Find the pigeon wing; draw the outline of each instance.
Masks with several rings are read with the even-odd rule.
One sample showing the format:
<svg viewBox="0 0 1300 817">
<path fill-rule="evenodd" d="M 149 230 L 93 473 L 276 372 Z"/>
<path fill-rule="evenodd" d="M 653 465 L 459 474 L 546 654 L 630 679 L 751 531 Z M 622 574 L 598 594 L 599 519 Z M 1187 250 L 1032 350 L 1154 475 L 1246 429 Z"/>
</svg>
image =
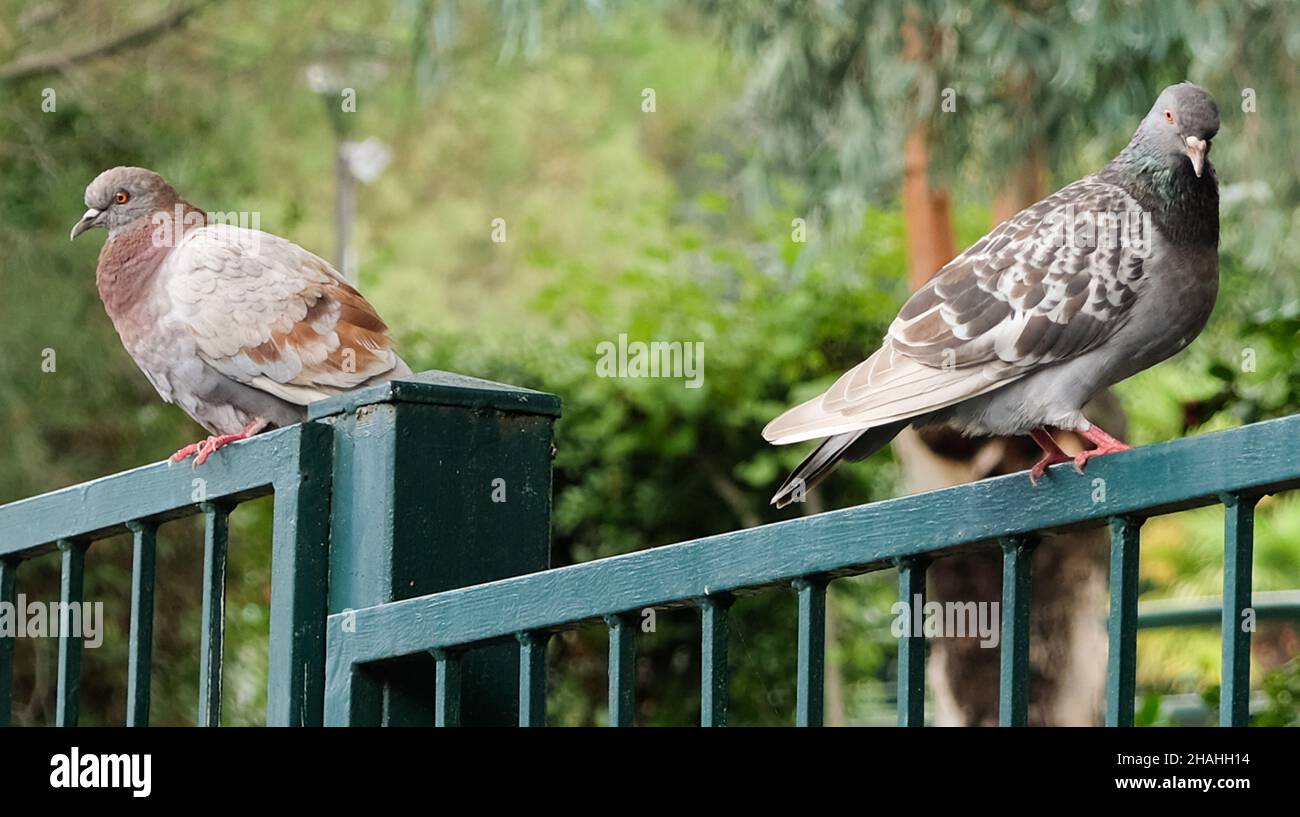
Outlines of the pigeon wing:
<svg viewBox="0 0 1300 817">
<path fill-rule="evenodd" d="M 172 306 L 168 319 L 182 325 L 194 338 L 200 358 L 226 376 L 300 406 L 354 388 L 376 377 L 395 377 L 410 371 L 394 350 L 388 330 L 371 305 L 329 263 L 287 240 L 264 232 L 223 225 L 211 225 L 189 232 L 165 260 L 161 271 Z"/>
<path fill-rule="evenodd" d="M 889 329 L 881 348 L 865 361 L 844 374 L 826 392 L 776 418 L 763 431 L 767 441 L 783 444 L 873 427 L 938 410 L 1005 385 L 1043 367 L 1083 354 L 1110 337 L 1128 318 L 1132 304 L 1144 285 L 1144 265 L 1153 235 L 1137 201 L 1119 187 L 1091 177 L 1067 186 L 1000 225 L 948 264 L 910 298 Z"/>
</svg>

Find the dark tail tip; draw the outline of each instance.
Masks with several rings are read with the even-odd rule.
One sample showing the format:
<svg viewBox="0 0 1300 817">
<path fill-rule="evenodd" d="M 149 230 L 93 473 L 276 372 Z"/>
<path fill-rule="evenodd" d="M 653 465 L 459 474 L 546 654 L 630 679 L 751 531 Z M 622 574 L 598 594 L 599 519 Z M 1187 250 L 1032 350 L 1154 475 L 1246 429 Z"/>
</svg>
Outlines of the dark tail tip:
<svg viewBox="0 0 1300 817">
<path fill-rule="evenodd" d="M 783 508 L 796 501 L 804 501 L 808 487 L 803 479 L 792 473 L 786 480 L 771 499 L 769 503 L 779 509 Z"/>
<path fill-rule="evenodd" d="M 779 509 L 796 502 L 805 502 L 807 492 L 831 474 L 842 459 L 859 460 L 869 456 L 888 444 L 909 422 L 905 420 L 884 426 L 832 436 L 824 440 L 794 469 L 771 499 L 770 503 Z"/>
</svg>

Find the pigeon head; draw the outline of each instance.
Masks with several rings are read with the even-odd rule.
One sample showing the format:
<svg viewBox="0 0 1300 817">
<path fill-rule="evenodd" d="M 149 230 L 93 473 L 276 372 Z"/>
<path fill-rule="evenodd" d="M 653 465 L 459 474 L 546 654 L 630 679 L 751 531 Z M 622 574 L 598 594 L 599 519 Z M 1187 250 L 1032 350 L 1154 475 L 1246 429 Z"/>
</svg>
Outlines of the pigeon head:
<svg viewBox="0 0 1300 817">
<path fill-rule="evenodd" d="M 1174 167 L 1190 165 L 1197 178 L 1202 177 L 1213 138 L 1220 128 L 1220 118 L 1217 106 L 1211 95 L 1199 86 L 1185 82 L 1167 87 L 1160 95 L 1140 127 L 1136 139 L 1140 139 L 1147 150 Z"/>
<path fill-rule="evenodd" d="M 111 236 L 123 228 L 159 210 L 166 210 L 180 201 L 178 194 L 159 174 L 144 168 L 121 166 L 104 171 L 86 187 L 84 199 L 87 210 L 81 219 L 72 229 L 70 238 L 74 239 L 88 229 L 99 227 L 107 229 Z"/>
</svg>

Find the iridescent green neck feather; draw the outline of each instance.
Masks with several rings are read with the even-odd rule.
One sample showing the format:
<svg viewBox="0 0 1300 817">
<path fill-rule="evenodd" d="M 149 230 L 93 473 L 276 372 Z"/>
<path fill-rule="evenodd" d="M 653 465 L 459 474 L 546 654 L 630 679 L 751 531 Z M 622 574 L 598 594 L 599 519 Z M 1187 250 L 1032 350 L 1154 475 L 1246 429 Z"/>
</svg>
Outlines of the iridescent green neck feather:
<svg viewBox="0 0 1300 817">
<path fill-rule="evenodd" d="M 1174 244 L 1202 244 L 1217 245 L 1219 224 L 1217 179 L 1212 165 L 1207 160 L 1202 176 L 1197 178 L 1187 157 L 1149 149 L 1140 130 L 1131 142 L 1099 175 L 1101 179 L 1121 186 L 1137 200 L 1144 210 L 1149 211 L 1156 226 Z"/>
</svg>

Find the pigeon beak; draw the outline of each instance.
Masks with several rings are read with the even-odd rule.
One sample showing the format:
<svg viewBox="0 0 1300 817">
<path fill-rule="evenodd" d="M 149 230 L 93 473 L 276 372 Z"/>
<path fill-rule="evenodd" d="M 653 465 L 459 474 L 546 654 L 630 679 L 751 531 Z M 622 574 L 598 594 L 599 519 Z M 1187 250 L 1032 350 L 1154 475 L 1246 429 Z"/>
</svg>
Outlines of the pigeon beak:
<svg viewBox="0 0 1300 817">
<path fill-rule="evenodd" d="M 93 208 L 89 208 L 85 213 L 81 219 L 72 229 L 70 235 L 70 240 L 74 239 L 79 235 L 87 230 L 99 225 L 98 219 L 102 215 L 102 211 Z"/>
<path fill-rule="evenodd" d="M 1194 171 L 1199 179 L 1202 175 L 1205 161 L 1209 148 L 1209 142 L 1193 136 L 1185 136 L 1186 152 L 1192 162 Z"/>
</svg>

